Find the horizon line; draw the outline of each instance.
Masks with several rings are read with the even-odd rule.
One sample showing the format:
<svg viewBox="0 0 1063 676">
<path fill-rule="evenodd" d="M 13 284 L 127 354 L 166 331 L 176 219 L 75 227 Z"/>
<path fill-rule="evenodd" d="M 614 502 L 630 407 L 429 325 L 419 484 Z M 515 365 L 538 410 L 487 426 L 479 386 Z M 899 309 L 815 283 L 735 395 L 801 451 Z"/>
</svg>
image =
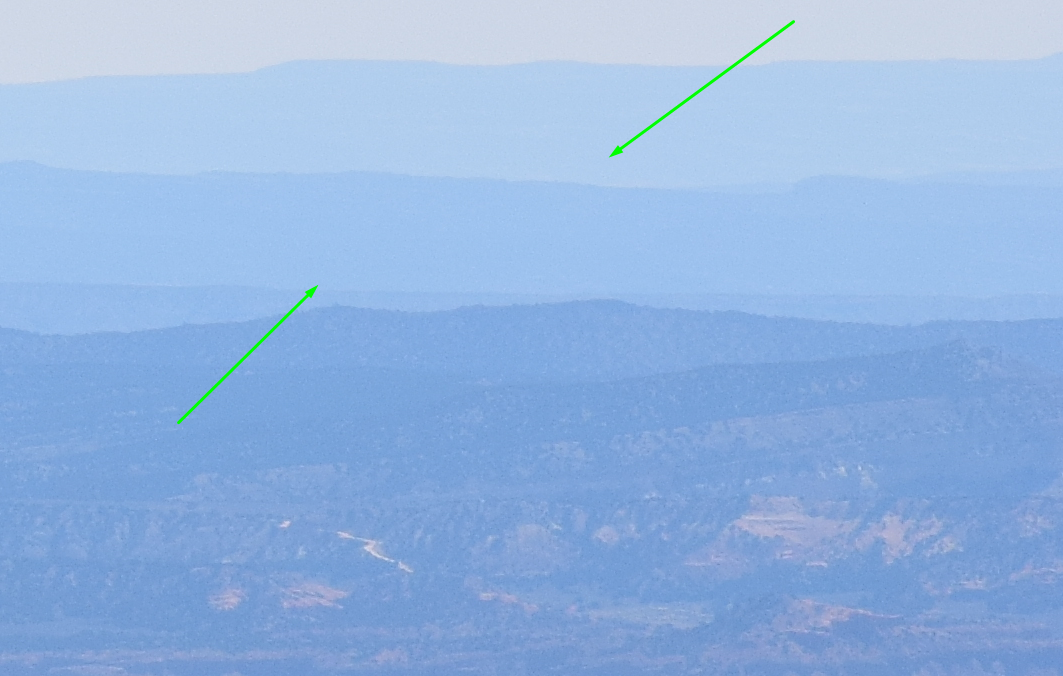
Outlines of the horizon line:
<svg viewBox="0 0 1063 676">
<path fill-rule="evenodd" d="M 178 78 L 189 77 L 217 77 L 251 75 L 274 69 L 300 64 L 398 64 L 491 69 L 543 65 L 573 65 L 608 68 L 613 67 L 627 68 L 682 69 L 722 68 L 727 64 L 652 64 L 633 62 L 602 62 L 565 59 L 547 59 L 494 63 L 470 63 L 417 59 L 309 59 L 286 60 L 243 70 L 203 71 L 169 71 L 149 73 L 105 73 L 37 80 L 0 81 L 0 87 L 10 87 L 70 83 L 98 79 Z M 773 59 L 763 63 L 749 64 L 750 67 L 765 67 L 783 64 L 889 64 L 968 63 L 972 64 L 993 63 L 1032 63 L 1059 58 L 1063 59 L 1063 51 L 1035 58 L 1012 58 L 982 59 L 951 57 L 927 59 L 854 59 L 840 60 L 818 59 Z"/>
</svg>

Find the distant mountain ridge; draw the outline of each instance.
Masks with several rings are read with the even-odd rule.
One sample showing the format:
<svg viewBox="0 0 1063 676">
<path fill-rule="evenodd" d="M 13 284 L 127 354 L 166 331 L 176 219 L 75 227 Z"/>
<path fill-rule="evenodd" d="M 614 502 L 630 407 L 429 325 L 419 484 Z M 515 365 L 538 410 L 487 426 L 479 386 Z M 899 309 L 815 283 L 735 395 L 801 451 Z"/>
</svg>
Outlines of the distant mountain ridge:
<svg viewBox="0 0 1063 676">
<path fill-rule="evenodd" d="M 107 284 L 232 285 L 290 288 L 374 289 L 397 292 L 612 295 L 669 293 L 995 296 L 1011 294 L 1063 294 L 1063 232 L 1063 189 L 1049 186 L 980 186 L 824 177 L 805 181 L 784 192 L 765 194 L 610 188 L 554 183 L 418 177 L 362 173 L 298 175 L 209 173 L 188 177 L 58 170 L 28 163 L 0 164 L 0 281 Z"/>
<path fill-rule="evenodd" d="M 417 175 L 576 182 L 601 185 L 677 188 L 756 183 L 788 183 L 823 174 L 897 178 L 969 170 L 1008 171 L 1063 168 L 1063 93 L 1059 86 L 1063 54 L 1032 61 L 826 62 L 792 62 L 740 67 L 615 159 L 609 153 L 720 71 L 719 67 L 653 67 L 552 62 L 490 67 L 411 62 L 357 61 L 294 62 L 246 74 L 93 78 L 55 83 L 0 86 L 0 113 L 6 130 L 0 141 L 0 161 L 31 160 L 62 167 L 128 172 L 193 173 L 205 171 L 292 172 L 378 171 Z"/>
</svg>

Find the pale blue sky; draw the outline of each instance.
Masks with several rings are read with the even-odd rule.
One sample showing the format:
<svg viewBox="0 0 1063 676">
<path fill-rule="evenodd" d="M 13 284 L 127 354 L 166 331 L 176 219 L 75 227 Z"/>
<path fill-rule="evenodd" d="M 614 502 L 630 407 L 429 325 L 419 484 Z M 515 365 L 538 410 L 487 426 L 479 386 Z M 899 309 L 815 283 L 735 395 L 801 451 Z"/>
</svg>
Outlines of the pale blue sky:
<svg viewBox="0 0 1063 676">
<path fill-rule="evenodd" d="M 468 64 L 496 64 L 560 59 L 604 63 L 712 65 L 729 62 L 791 19 L 798 20 L 794 30 L 756 58 L 755 64 L 778 60 L 933 59 L 1023 59 L 1063 52 L 1063 3 L 1058 0 L 901 0 L 862 2 L 855 0 L 792 0 L 743 2 L 710 0 L 544 0 L 535 3 L 482 0 L 185 0 L 181 2 L 147 2 L 143 0 L 6 0 L 0 30 L 0 83 L 43 81 L 93 75 L 244 71 L 295 59 L 377 59 L 428 60 Z"/>
</svg>

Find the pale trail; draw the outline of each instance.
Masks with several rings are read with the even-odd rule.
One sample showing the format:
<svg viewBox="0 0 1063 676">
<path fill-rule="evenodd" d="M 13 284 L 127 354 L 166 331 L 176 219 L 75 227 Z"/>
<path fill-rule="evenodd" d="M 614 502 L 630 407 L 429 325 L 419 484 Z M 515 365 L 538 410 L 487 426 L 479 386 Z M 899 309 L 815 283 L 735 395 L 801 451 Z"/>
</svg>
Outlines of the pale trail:
<svg viewBox="0 0 1063 676">
<path fill-rule="evenodd" d="M 382 542 L 375 540 L 358 537 L 343 531 L 337 531 L 337 535 L 342 539 L 358 541 L 363 543 L 363 551 L 380 560 L 391 563 L 396 564 L 399 569 L 407 573 L 413 573 L 413 569 L 403 562 L 387 557 L 382 551 Z"/>
</svg>

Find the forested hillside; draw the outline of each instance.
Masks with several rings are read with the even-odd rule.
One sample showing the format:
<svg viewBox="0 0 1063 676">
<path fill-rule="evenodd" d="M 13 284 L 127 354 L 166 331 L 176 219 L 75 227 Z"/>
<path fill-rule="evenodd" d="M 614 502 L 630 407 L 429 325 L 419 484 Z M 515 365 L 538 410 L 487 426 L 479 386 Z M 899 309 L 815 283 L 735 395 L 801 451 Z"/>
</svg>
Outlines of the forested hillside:
<svg viewBox="0 0 1063 676">
<path fill-rule="evenodd" d="M 1063 396 L 1056 322 L 955 323 L 893 328 L 642 308 L 616 303 L 571 303 L 416 314 L 331 308 L 297 314 L 180 426 L 175 421 L 263 331 L 270 321 L 69 337 L 0 332 L 0 514 L 0 627 L 14 627 L 0 660 L 20 673 L 165 670 L 171 673 L 320 674 L 390 669 L 410 674 L 513 673 L 893 674 L 976 668 L 1013 674 L 1050 673 L 1063 659 L 1058 525 L 1063 517 Z"/>
</svg>

